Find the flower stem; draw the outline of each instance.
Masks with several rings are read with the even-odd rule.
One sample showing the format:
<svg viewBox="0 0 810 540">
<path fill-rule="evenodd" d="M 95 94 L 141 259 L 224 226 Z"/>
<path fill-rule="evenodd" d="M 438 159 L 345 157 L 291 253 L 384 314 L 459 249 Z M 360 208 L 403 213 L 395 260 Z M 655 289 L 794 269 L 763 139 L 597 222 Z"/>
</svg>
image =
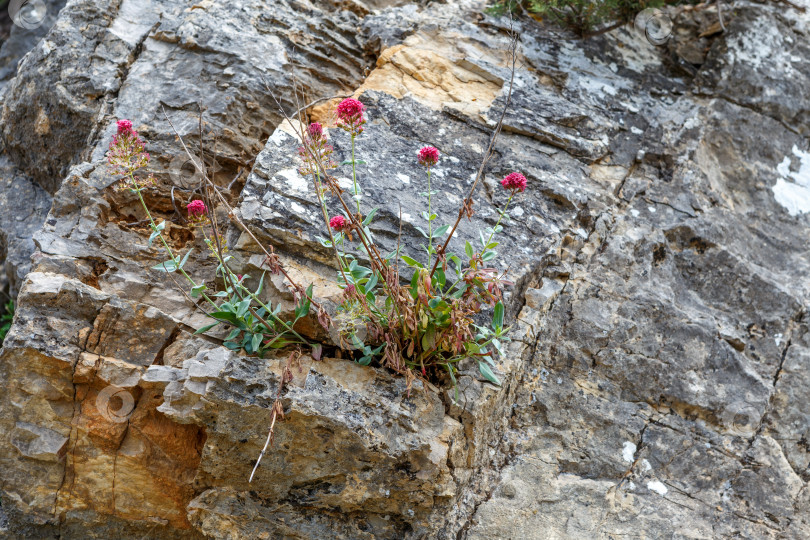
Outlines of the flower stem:
<svg viewBox="0 0 810 540">
<path fill-rule="evenodd" d="M 432 199 L 431 178 L 431 174 L 430 167 L 427 168 L 428 180 L 428 244 L 427 261 L 426 268 L 430 268 L 431 264 L 432 254 Z"/>
<path fill-rule="evenodd" d="M 352 153 L 352 172 L 354 189 L 355 201 L 356 201 L 358 214 L 360 213 L 360 205 L 358 189 L 356 177 L 355 147 L 355 139 L 356 135 L 352 133 L 351 137 Z"/>
<path fill-rule="evenodd" d="M 495 230 L 500 224 L 502 219 L 507 213 L 509 206 L 514 195 L 514 192 L 510 196 L 504 209 L 500 214 L 499 218 L 492 230 L 486 243 L 482 250 L 481 255 L 488 251 L 487 247 L 495 234 Z M 461 277 L 453 283 L 447 291 L 452 291 L 455 286 L 462 281 L 463 277 Z"/>
<path fill-rule="evenodd" d="M 490 245 L 489 244 L 495 233 L 495 230 L 499 225 L 503 217 L 507 212 L 512 199 L 514 196 L 514 191 L 509 197 L 504 209 L 500 214 L 500 216 L 496 224 L 493 228 L 491 233 L 484 247 L 484 252 L 487 251 L 486 245 Z"/>
<path fill-rule="evenodd" d="M 142 188 L 138 184 L 131 170 L 129 174 L 132 183 L 135 187 L 134 189 L 139 198 L 140 202 L 146 213 L 151 225 L 152 230 L 158 232 L 158 235 L 164 247 L 175 266 L 181 273 L 192 285 L 192 287 L 196 287 L 197 283 L 179 266 L 180 261 L 177 258 L 169 246 L 162 234 L 158 229 L 156 224 L 146 204 L 141 192 Z M 219 311 L 219 308 L 213 300 L 211 300 L 204 292 L 200 295 L 215 308 Z"/>
</svg>

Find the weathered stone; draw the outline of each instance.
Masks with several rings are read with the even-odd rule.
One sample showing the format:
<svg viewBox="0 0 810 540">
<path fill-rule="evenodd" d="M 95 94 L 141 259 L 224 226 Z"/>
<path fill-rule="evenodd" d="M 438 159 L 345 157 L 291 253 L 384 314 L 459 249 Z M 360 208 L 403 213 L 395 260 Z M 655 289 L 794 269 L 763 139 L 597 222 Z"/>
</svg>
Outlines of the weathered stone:
<svg viewBox="0 0 810 540">
<path fill-rule="evenodd" d="M 457 389 L 412 386 L 384 371 L 337 359 L 301 358 L 281 399 L 285 415 L 252 483 L 247 481 L 266 438 L 284 357 L 250 358 L 220 347 L 222 333 L 191 334 L 208 321 L 164 275 L 146 269 L 166 258 L 159 247 L 147 245 L 149 230 L 134 195 L 113 191 L 103 158 L 115 118 L 131 117 L 149 144 L 157 185 L 145 193 L 176 251 L 192 250 L 186 269 L 213 288 L 215 263 L 182 214 L 198 183 L 163 110 L 196 155 L 201 101 L 207 168 L 257 237 L 274 245 L 287 269 L 332 310 L 339 297 L 332 254 L 317 241 L 324 229 L 311 181 L 297 173 L 296 141 L 270 93 L 290 112 L 315 99 L 351 93 L 366 103 L 369 121 L 357 144 L 363 209 L 381 208 L 370 230 L 388 251 L 400 240 L 410 255 L 420 254 L 419 215 L 427 179 L 414 154 L 425 143 L 438 147 L 443 158 L 433 171 L 434 209 L 445 223 L 454 219 L 506 101 L 508 21 L 481 15 L 482 2 L 277 2 L 269 12 L 263 2 L 99 2 L 70 1 L 52 28 L 1 84 L 0 228 L 11 289 L 21 288 L 15 322 L 0 354 L 0 530 L 14 537 L 115 538 L 648 538 L 803 538 L 810 535 L 807 391 L 808 203 L 805 93 L 809 15 L 782 3 L 737 2 L 724 32 L 715 28 L 716 7 L 670 9 L 676 29 L 668 47 L 656 48 L 630 27 L 585 41 L 569 41 L 530 20 L 518 21 L 521 40 L 512 106 L 479 190 L 473 221 L 462 220 L 453 251 L 496 219 L 506 199 L 497 179 L 516 169 L 529 177 L 528 190 L 514 201 L 498 249 L 516 284 L 506 296 L 513 340 L 496 368 L 502 387 L 484 383 L 473 362 L 461 362 Z M 235 266 L 256 284 L 266 265 L 250 237 L 233 226 L 227 236 Z M 350 138 L 332 125 L 333 98 L 307 110 L 327 127 L 338 161 L 349 158 Z M 266 275 L 264 297 L 290 314 L 293 297 L 281 277 Z M 22 34 L 15 32 L 0 52 L 0 68 L 21 55 Z M 329 346 L 337 341 L 310 318 L 297 329 Z M 304 87 L 303 104 L 294 103 L 292 77 Z M 348 189 L 351 171 L 345 164 L 335 173 Z"/>
</svg>

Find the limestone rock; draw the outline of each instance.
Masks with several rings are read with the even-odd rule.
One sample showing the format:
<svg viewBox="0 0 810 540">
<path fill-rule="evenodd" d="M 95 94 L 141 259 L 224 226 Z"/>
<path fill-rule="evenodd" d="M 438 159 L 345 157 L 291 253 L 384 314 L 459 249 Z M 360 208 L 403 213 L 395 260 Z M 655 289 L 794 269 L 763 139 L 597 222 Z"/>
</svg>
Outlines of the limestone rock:
<svg viewBox="0 0 810 540">
<path fill-rule="evenodd" d="M 165 275 L 147 269 L 163 260 L 132 194 L 114 191 L 103 158 L 115 119 L 128 116 L 148 142 L 157 183 L 145 195 L 176 250 L 191 253 L 186 269 L 213 288 L 215 264 L 182 214 L 199 181 L 166 116 L 197 156 L 202 102 L 204 164 L 240 216 L 260 239 L 274 245 L 286 267 L 332 309 L 339 295 L 332 256 L 317 240 L 324 233 L 313 188 L 297 171 L 296 138 L 281 114 L 325 97 L 306 111 L 325 124 L 339 162 L 350 154 L 349 136 L 332 125 L 335 96 L 356 95 L 367 107 L 369 122 L 357 142 L 364 209 L 380 208 L 371 229 L 381 246 L 419 253 L 418 211 L 426 178 L 414 155 L 425 143 L 438 147 L 443 157 L 433 173 L 437 213 L 449 223 L 469 187 L 506 101 L 508 21 L 482 14 L 483 2 L 320 1 L 222 2 L 72 0 L 47 4 L 54 21 L 27 35 L 15 29 L 0 50 L 0 254 L 18 309 L 0 360 L 0 531 L 14 538 L 613 538 L 806 538 L 810 533 L 807 385 L 810 209 L 806 112 L 810 14 L 783 3 L 737 2 L 725 32 L 712 30 L 716 9 L 670 8 L 676 31 L 667 47 L 655 47 L 629 26 L 585 41 L 571 41 L 533 20 L 521 20 L 515 93 L 476 200 L 474 221 L 462 220 L 452 251 L 496 221 L 505 198 L 497 179 L 516 169 L 529 177 L 529 189 L 514 202 L 499 248 L 515 285 L 506 296 L 513 340 L 497 368 L 502 387 L 484 382 L 472 362 L 461 363 L 457 390 L 406 384 L 389 373 L 336 358 L 301 357 L 281 401 L 286 415 L 251 484 L 247 480 L 266 438 L 285 357 L 253 358 L 226 350 L 218 333 L 192 334 L 207 321 Z M 264 259 L 249 236 L 232 226 L 227 238 L 236 266 L 258 279 Z M 264 294 L 289 313 L 293 297 L 281 279 L 271 276 Z M 336 339 L 309 319 L 299 330 L 328 345 Z M 344 164 L 336 173 L 347 189 L 351 172 Z M 302 104 L 293 99 L 293 78 L 303 90 Z"/>
</svg>

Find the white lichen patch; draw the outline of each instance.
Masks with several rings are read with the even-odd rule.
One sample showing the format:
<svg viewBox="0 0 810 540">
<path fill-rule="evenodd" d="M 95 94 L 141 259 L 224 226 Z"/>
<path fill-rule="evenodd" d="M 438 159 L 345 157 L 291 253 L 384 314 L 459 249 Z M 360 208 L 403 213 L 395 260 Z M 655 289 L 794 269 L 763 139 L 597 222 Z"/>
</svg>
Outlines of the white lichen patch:
<svg viewBox="0 0 810 540">
<path fill-rule="evenodd" d="M 401 173 L 397 173 L 397 178 L 404 184 L 409 184 L 410 182 L 410 178 L 406 175 Z"/>
<path fill-rule="evenodd" d="M 298 173 L 297 169 L 290 168 L 278 171 L 275 175 L 283 178 L 288 186 L 293 190 L 301 192 L 308 192 L 308 181 Z"/>
<path fill-rule="evenodd" d="M 647 487 L 648 489 L 657 493 L 663 497 L 668 491 L 667 487 L 661 482 L 657 480 L 654 480 L 647 483 Z"/>
<path fill-rule="evenodd" d="M 786 209 L 791 216 L 797 216 L 804 213 L 810 212 L 810 153 L 801 151 L 794 145 L 792 149 L 793 155 L 800 159 L 799 171 L 794 172 L 790 170 L 791 159 L 788 155 L 777 167 L 777 172 L 780 177 L 772 188 L 776 201 Z"/>
<path fill-rule="evenodd" d="M 623 444 L 622 453 L 622 458 L 625 462 L 632 463 L 634 462 L 634 458 L 637 447 L 635 444 L 629 441 L 625 441 Z"/>
</svg>

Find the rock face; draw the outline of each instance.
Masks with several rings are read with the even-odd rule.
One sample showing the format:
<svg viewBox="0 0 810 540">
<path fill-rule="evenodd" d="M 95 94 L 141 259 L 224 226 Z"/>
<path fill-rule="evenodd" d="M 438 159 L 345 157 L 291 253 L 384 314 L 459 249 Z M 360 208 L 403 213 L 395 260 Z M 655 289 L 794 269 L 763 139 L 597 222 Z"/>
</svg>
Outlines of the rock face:
<svg viewBox="0 0 810 540">
<path fill-rule="evenodd" d="M 515 204 L 499 248 L 516 284 L 507 297 L 514 339 L 498 367 L 501 388 L 484 382 L 473 366 L 462 366 L 458 391 L 415 385 L 409 395 L 401 378 L 344 360 L 300 358 L 282 401 L 286 417 L 252 484 L 247 480 L 266 438 L 284 358 L 248 358 L 225 349 L 218 338 L 191 335 L 206 321 L 167 277 L 147 269 L 161 260 L 134 196 L 114 190 L 103 158 L 115 119 L 129 117 L 147 141 L 157 182 L 146 196 L 177 250 L 194 249 L 186 269 L 212 283 L 215 267 L 198 232 L 186 226 L 180 211 L 199 183 L 166 117 L 196 152 L 202 107 L 205 163 L 240 216 L 328 306 L 337 299 L 333 261 L 316 237 L 322 232 L 313 186 L 297 173 L 296 138 L 278 110 L 295 111 L 294 82 L 304 90 L 303 103 L 353 93 L 367 106 L 369 122 L 357 143 L 364 208 L 380 208 L 371 230 L 382 245 L 393 249 L 399 233 L 407 251 L 417 251 L 418 196 L 426 181 L 414 155 L 423 144 L 438 146 L 443 158 L 432 176 L 441 193 L 435 210 L 450 222 L 474 175 L 508 96 L 508 21 L 484 16 L 480 2 L 317 1 L 219 2 L 68 0 L 48 4 L 50 21 L 28 35 L 16 26 L 0 50 L 0 252 L 10 294 L 18 294 L 15 320 L 0 356 L 0 531 L 12 538 L 729 538 L 805 538 L 810 536 L 808 373 L 810 342 L 806 317 L 810 196 L 810 150 L 805 139 L 810 79 L 810 13 L 784 4 L 739 1 L 720 32 L 713 7 L 671 9 L 674 37 L 658 48 L 628 26 L 583 42 L 532 21 L 519 21 L 519 62 L 511 104 L 470 221 L 461 222 L 461 239 L 494 222 L 506 199 L 496 180 L 516 169 L 529 177 L 529 187 Z M 237 266 L 256 275 L 264 260 L 253 241 L 234 226 L 226 235 Z M 272 280 L 267 298 L 289 309 L 290 292 Z M 334 98 L 306 109 L 329 127 Z M 351 149 L 345 133 L 327 129 L 341 161 Z M 301 330 L 327 343 L 332 339 L 309 321 Z M 351 182 L 345 165 L 337 176 Z"/>
</svg>

